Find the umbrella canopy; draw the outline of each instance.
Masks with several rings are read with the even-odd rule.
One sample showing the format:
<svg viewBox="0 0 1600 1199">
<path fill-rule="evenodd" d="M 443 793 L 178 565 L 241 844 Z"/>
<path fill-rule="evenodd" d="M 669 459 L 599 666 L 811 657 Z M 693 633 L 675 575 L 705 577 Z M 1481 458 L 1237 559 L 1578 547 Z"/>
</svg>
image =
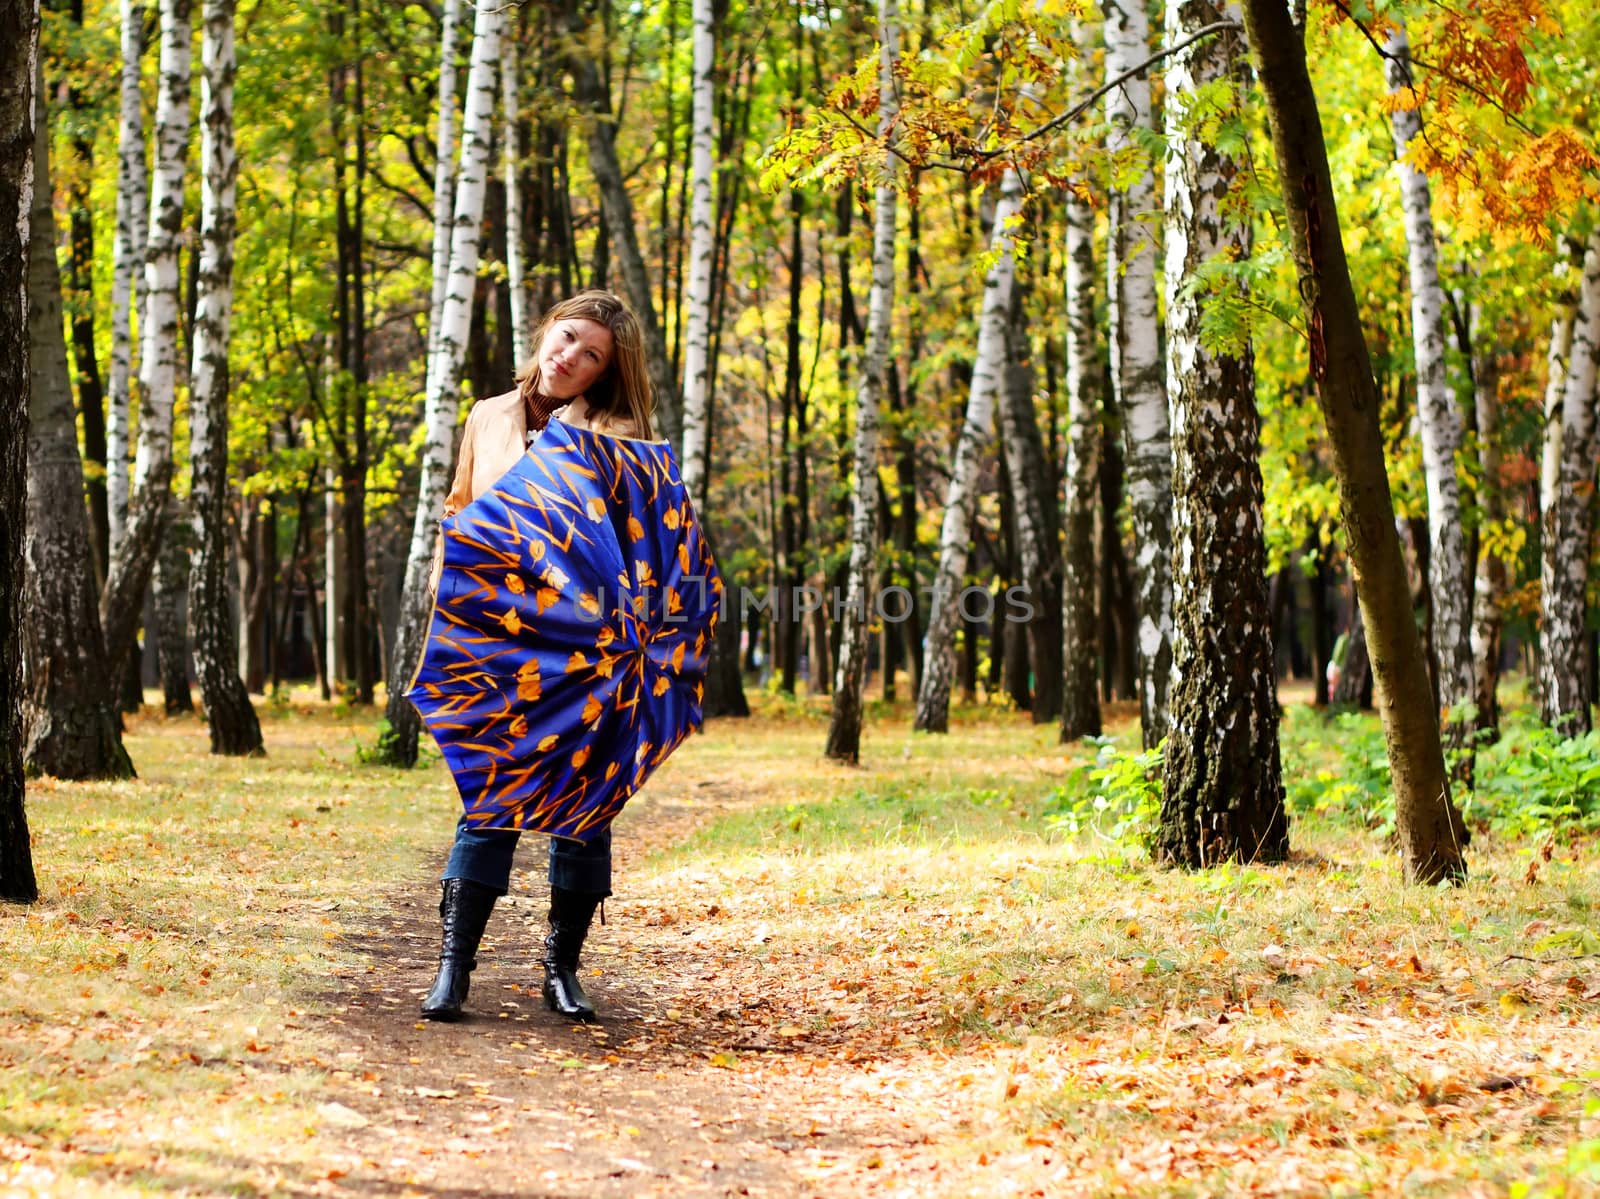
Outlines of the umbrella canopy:
<svg viewBox="0 0 1600 1199">
<path fill-rule="evenodd" d="M 630 796 L 700 722 L 708 653 L 723 587 L 668 444 L 606 436 L 552 419 L 521 460 L 490 489 L 443 523 L 443 564 L 423 657 L 407 695 L 438 743 L 460 791 L 467 819 L 476 826 L 514 828 L 585 840 L 607 826 Z"/>
</svg>

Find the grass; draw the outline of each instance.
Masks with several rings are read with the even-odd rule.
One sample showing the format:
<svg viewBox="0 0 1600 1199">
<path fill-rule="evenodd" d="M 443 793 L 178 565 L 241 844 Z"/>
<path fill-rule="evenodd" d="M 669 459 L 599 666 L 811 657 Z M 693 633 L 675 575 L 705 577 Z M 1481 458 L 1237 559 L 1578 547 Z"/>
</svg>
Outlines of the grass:
<svg viewBox="0 0 1600 1199">
<path fill-rule="evenodd" d="M 1093 756 L 1012 713 L 958 708 L 948 737 L 911 736 L 904 704 L 868 728 L 861 770 L 824 760 L 825 700 L 766 703 L 749 723 L 716 723 L 675 757 L 623 818 L 619 847 L 633 947 L 681 947 L 685 921 L 716 985 L 681 984 L 684 1011 L 759 994 L 791 1053 L 722 1050 L 717 1063 L 775 1088 L 786 1071 L 837 1093 L 841 1107 L 884 1095 L 928 1133 L 924 1147 L 845 1160 L 856 1182 L 818 1181 L 819 1191 L 939 1193 L 998 1193 L 1018 1182 L 1052 1194 L 1583 1194 L 1600 1192 L 1600 973 L 1584 948 L 1596 933 L 1599 870 L 1589 840 L 1477 836 L 1465 887 L 1423 891 L 1402 885 L 1394 852 L 1346 813 L 1297 817 L 1290 863 L 1181 874 L 1058 832 L 1041 819 L 1065 773 Z M 365 969 L 343 940 L 376 920 L 393 889 L 414 887 L 446 844 L 455 813 L 441 766 L 403 775 L 360 762 L 374 719 L 293 702 L 265 707 L 267 759 L 211 759 L 196 721 L 138 718 L 127 739 L 141 778 L 124 784 L 34 784 L 28 800 L 43 902 L 0 916 L 0 1185 L 114 1194 L 153 1189 L 266 1192 L 310 1184 L 340 1134 L 316 1117 L 331 1080 L 360 1082 L 361 1067 L 314 1027 L 330 973 Z M 1293 713 L 1294 761 L 1333 771 L 1342 731 Z"/>
</svg>

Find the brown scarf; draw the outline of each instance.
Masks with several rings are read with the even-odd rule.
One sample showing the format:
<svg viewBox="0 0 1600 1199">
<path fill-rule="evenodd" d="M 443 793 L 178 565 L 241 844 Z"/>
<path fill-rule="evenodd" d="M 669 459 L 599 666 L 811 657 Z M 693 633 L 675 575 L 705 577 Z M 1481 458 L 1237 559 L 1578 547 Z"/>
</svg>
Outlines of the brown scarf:
<svg viewBox="0 0 1600 1199">
<path fill-rule="evenodd" d="M 537 432 L 545 428 L 554 412 L 566 406 L 571 401 L 545 396 L 525 388 L 523 396 L 529 433 Z"/>
</svg>

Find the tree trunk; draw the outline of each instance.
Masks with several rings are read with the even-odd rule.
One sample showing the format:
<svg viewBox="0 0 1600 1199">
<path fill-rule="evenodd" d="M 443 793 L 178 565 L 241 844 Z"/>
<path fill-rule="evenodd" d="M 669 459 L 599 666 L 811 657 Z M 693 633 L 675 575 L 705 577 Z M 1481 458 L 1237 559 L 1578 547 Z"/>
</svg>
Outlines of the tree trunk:
<svg viewBox="0 0 1600 1199">
<path fill-rule="evenodd" d="M 100 606 L 108 662 L 113 677 L 124 668 L 135 639 L 139 613 L 160 542 L 173 469 L 172 448 L 173 405 L 178 371 L 179 309 L 179 244 L 183 231 L 183 185 L 190 126 L 189 110 L 191 49 L 190 0 L 161 0 L 161 65 L 156 117 L 157 160 L 150 200 L 150 221 L 145 262 L 145 318 L 141 332 L 141 413 L 132 498 L 124 535 L 113 555 Z"/>
<path fill-rule="evenodd" d="M 521 136 L 519 113 L 518 35 L 514 23 L 508 20 L 504 34 L 501 67 L 501 88 L 503 112 L 503 173 L 505 196 L 506 257 L 512 358 L 517 369 L 531 356 L 531 333 L 526 292 L 524 231 L 522 226 L 521 167 Z"/>
<path fill-rule="evenodd" d="M 1006 326 L 1007 356 L 998 398 L 1004 465 L 1010 485 L 1015 546 L 1020 568 L 1020 584 L 1027 599 L 1026 620 L 1022 609 L 1001 603 L 996 618 L 1009 625 L 1023 625 L 1007 632 L 1023 635 L 1033 676 L 1028 706 L 1034 724 L 1052 723 L 1059 717 L 1062 674 L 1061 568 L 1058 521 L 1034 404 L 1035 375 L 1022 286 L 1014 288 Z"/>
<path fill-rule="evenodd" d="M 1462 420 L 1455 394 L 1446 377 L 1444 296 L 1440 282 L 1428 177 L 1406 160 L 1409 144 L 1423 133 L 1417 109 L 1405 105 L 1394 109 L 1391 118 L 1400 178 L 1408 254 L 1413 340 L 1417 380 L 1417 409 L 1428 503 L 1429 578 L 1438 699 L 1445 712 L 1445 731 L 1450 744 L 1465 751 L 1462 768 L 1470 778 L 1470 751 L 1463 711 L 1474 695 L 1470 635 L 1471 597 L 1456 460 L 1461 448 Z M 1391 96 L 1408 96 L 1412 85 L 1409 42 L 1403 25 L 1395 27 L 1386 44 L 1385 77 Z"/>
<path fill-rule="evenodd" d="M 1101 650 L 1096 595 L 1096 508 L 1100 486 L 1100 451 L 1103 435 L 1096 354 L 1097 322 L 1095 309 L 1093 245 L 1095 216 L 1091 203 L 1070 187 L 1065 193 L 1066 377 L 1069 431 L 1064 465 L 1064 537 L 1062 583 L 1062 643 L 1063 669 L 1060 738 L 1062 743 L 1101 734 L 1099 660 Z M 1090 51 L 1087 22 L 1078 21 L 1073 34 L 1082 54 Z"/>
<path fill-rule="evenodd" d="M 1372 672 L 1359 600 L 1351 604 L 1351 618 L 1337 684 L 1332 689 L 1329 701 L 1333 707 L 1368 709 L 1371 704 Z"/>
<path fill-rule="evenodd" d="M 1310 367 L 1330 435 L 1350 556 L 1364 618 L 1395 793 L 1397 831 L 1405 877 L 1422 885 L 1464 876 L 1467 832 L 1451 797 L 1439 737 L 1439 721 L 1414 620 L 1385 467 L 1380 403 L 1344 251 L 1320 120 L 1306 64 L 1303 31 L 1292 24 L 1288 7 L 1279 0 L 1244 0 L 1248 37 L 1260 66 L 1310 344 Z"/>
<path fill-rule="evenodd" d="M 586 49 L 588 30 L 581 11 L 582 0 L 563 0 L 569 36 L 566 48 L 579 108 L 587 112 L 586 126 L 590 168 L 600 194 L 601 205 L 612 237 L 626 291 L 642 327 L 645 354 L 657 405 L 656 422 L 659 433 L 679 445 L 683 434 L 676 380 L 671 375 L 670 356 L 655 313 L 648 272 L 639 246 L 632 205 L 615 147 L 615 125 L 597 65 Z"/>
<path fill-rule="evenodd" d="M 1099 508 L 1101 644 L 1102 652 L 1102 695 L 1105 700 L 1138 698 L 1138 617 L 1131 569 L 1116 513 L 1121 512 L 1123 492 L 1123 451 L 1121 439 L 1113 431 L 1119 421 L 1109 410 L 1110 387 L 1108 378 L 1102 382 L 1109 405 L 1101 443 L 1100 500 Z"/>
<path fill-rule="evenodd" d="M 1482 328 L 1483 317 L 1478 305 L 1467 306 L 1468 352 L 1472 368 L 1480 474 L 1479 492 L 1482 521 L 1476 563 L 1471 640 L 1474 677 L 1473 703 L 1476 710 L 1471 728 L 1480 743 L 1496 740 L 1499 732 L 1498 680 L 1503 617 L 1501 606 L 1507 583 L 1507 564 L 1500 540 L 1506 528 L 1507 508 L 1503 480 L 1497 368 L 1489 332 Z"/>
<path fill-rule="evenodd" d="M 692 0 L 693 70 L 691 84 L 690 243 L 685 316 L 687 327 L 683 368 L 682 469 L 685 486 L 696 500 L 701 501 L 708 470 L 709 334 L 711 313 L 714 234 L 712 222 L 714 55 L 712 0 Z"/>
<path fill-rule="evenodd" d="M 25 393 L 28 413 L 24 597 L 29 618 L 23 626 L 22 725 L 24 758 L 30 771 L 67 779 L 127 778 L 135 772 L 122 743 L 115 691 L 107 687 L 90 536 L 62 316 L 62 285 L 57 261 L 49 133 L 41 79 L 36 79 L 34 172 L 27 260 L 28 389 Z"/>
<path fill-rule="evenodd" d="M 1590 692 L 1587 675 L 1586 594 L 1594 513 L 1595 443 L 1597 361 L 1600 357 L 1600 231 L 1590 234 L 1584 257 L 1581 291 L 1559 411 L 1546 414 L 1547 438 L 1542 485 L 1542 541 L 1539 693 L 1542 719 L 1564 737 L 1577 737 L 1591 731 Z"/>
<path fill-rule="evenodd" d="M 459 377 L 465 353 L 475 289 L 482 213 L 492 137 L 492 122 L 497 85 L 496 62 L 504 24 L 504 10 L 485 5 L 477 8 L 457 185 L 448 285 L 440 313 L 437 349 L 430 363 L 424 406 L 425 435 L 418 499 L 388 677 L 390 681 L 385 715 L 389 726 L 381 740 L 382 757 L 393 765 L 409 767 L 416 763 L 420 719 L 404 693 L 418 661 L 426 635 L 431 606 L 427 578 L 450 479 L 454 439 L 460 403 Z M 367 636 L 365 628 L 354 630 L 357 637 Z"/>
<path fill-rule="evenodd" d="M 131 313 L 141 309 L 142 271 L 148 233 L 148 199 L 140 79 L 140 61 L 143 49 L 145 6 L 130 0 L 121 0 L 121 51 L 118 178 L 113 263 L 111 350 L 106 443 L 108 530 L 108 558 L 114 556 L 124 536 L 130 495 L 129 442 L 132 366 Z"/>
<path fill-rule="evenodd" d="M 441 7 L 441 44 L 435 155 L 431 287 L 428 332 L 427 372 L 430 379 L 434 372 L 451 263 L 452 230 L 455 213 L 455 144 L 457 57 L 460 0 L 443 0 Z"/>
<path fill-rule="evenodd" d="M 942 527 L 939 562 L 933 585 L 925 667 L 913 726 L 917 731 L 947 732 L 956 629 L 960 628 L 960 593 L 965 580 L 973 516 L 977 500 L 977 477 L 980 458 L 988 443 L 1005 350 L 1005 332 L 1015 272 L 1013 219 L 1022 211 L 1022 183 L 1015 169 L 1008 169 L 1000 182 L 1000 194 L 995 207 L 991 246 L 994 262 L 986 275 L 979 321 L 978 341 L 966 411 L 955 454 Z"/>
<path fill-rule="evenodd" d="M 1170 678 L 1172 629 L 1170 563 L 1172 487 L 1167 402 L 1163 392 L 1155 282 L 1155 244 L 1148 226 L 1139 218 L 1154 209 L 1154 170 L 1145 168 L 1126 187 L 1112 192 L 1107 260 L 1112 380 L 1116 407 L 1122 419 L 1127 495 L 1136 552 L 1139 692 L 1143 746 L 1157 746 L 1166 732 L 1166 693 Z M 1142 153 L 1138 143 L 1153 136 L 1149 78 L 1139 74 L 1116 87 L 1107 95 L 1108 154 Z M 1138 67 L 1150 54 L 1148 16 L 1140 0 L 1109 0 L 1105 8 L 1106 74 L 1108 80 Z"/>
<path fill-rule="evenodd" d="M 883 176 L 876 188 L 872 272 L 866 346 L 857 388 L 854 448 L 854 487 L 847 589 L 830 726 L 824 752 L 831 758 L 858 765 L 863 709 L 863 695 L 877 553 L 879 493 L 878 460 L 880 410 L 889 354 L 893 314 L 897 201 L 897 166 L 891 141 L 898 116 L 895 73 L 899 52 L 899 18 L 897 0 L 879 0 L 879 83 L 878 136 L 885 146 Z"/>
<path fill-rule="evenodd" d="M 1251 251 L 1248 229 L 1224 218 L 1223 207 L 1240 178 L 1243 164 L 1190 131 L 1185 112 L 1201 91 L 1229 81 L 1243 91 L 1243 36 L 1230 32 L 1192 44 L 1166 61 L 1165 257 L 1167 356 L 1173 459 L 1173 656 L 1157 857 L 1174 865 L 1198 869 L 1226 861 L 1280 861 L 1289 850 L 1279 746 L 1276 686 L 1265 581 L 1266 561 L 1253 352 L 1248 342 L 1238 354 L 1210 351 L 1201 338 L 1203 296 L 1187 285 L 1212 260 L 1246 261 Z M 1165 27 L 1169 46 L 1225 16 L 1209 0 L 1168 0 Z"/>
<path fill-rule="evenodd" d="M 205 0 L 202 57 L 202 221 L 199 287 L 191 393 L 191 491 L 195 546 L 191 561 L 188 618 L 193 657 L 214 754 L 255 755 L 265 751 L 259 722 L 237 669 L 237 643 L 228 588 L 228 500 L 229 360 L 238 161 L 233 138 L 234 30 L 234 0 Z"/>
<path fill-rule="evenodd" d="M 165 712 L 169 716 L 192 713 L 194 708 L 190 685 L 190 660 L 185 612 L 188 604 L 188 581 L 191 567 L 190 532 L 181 502 L 173 501 L 163 520 L 164 529 L 150 583 L 154 617 L 146 638 L 154 638 Z"/>
<path fill-rule="evenodd" d="M 75 167 L 69 197 L 69 271 L 67 286 L 74 298 L 71 323 L 72 359 L 77 381 L 79 415 L 82 421 L 84 456 L 90 468 L 84 481 L 89 501 L 89 528 L 96 591 L 103 584 L 108 560 L 109 526 L 105 475 L 106 453 L 105 400 L 96 346 L 94 288 L 94 225 L 91 192 L 94 169 L 93 128 L 98 119 L 86 101 L 77 62 L 67 96 L 73 116 L 72 146 Z M 68 7 L 75 36 L 81 36 L 85 24 L 84 0 L 72 0 Z"/>
<path fill-rule="evenodd" d="M 37 67 L 37 11 L 34 3 L 0 0 L 0 181 L 0 900 L 30 904 L 38 898 L 25 805 L 24 736 L 22 705 L 22 632 L 24 608 L 24 532 L 26 523 L 29 362 L 28 278 L 30 213 L 33 193 L 34 91 Z"/>
</svg>

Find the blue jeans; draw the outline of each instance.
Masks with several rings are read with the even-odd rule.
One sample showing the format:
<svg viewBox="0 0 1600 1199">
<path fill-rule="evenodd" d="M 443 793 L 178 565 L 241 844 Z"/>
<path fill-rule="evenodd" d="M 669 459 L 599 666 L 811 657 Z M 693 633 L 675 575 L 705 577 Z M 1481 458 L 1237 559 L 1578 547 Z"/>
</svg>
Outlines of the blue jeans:
<svg viewBox="0 0 1600 1199">
<path fill-rule="evenodd" d="M 519 830 L 473 828 L 463 817 L 458 820 L 455 841 L 441 879 L 463 878 L 487 887 L 503 897 L 508 891 L 514 853 L 521 835 Z M 551 885 L 572 891 L 607 896 L 611 895 L 611 835 L 608 827 L 588 842 L 558 837 L 549 838 L 549 880 Z"/>
</svg>

